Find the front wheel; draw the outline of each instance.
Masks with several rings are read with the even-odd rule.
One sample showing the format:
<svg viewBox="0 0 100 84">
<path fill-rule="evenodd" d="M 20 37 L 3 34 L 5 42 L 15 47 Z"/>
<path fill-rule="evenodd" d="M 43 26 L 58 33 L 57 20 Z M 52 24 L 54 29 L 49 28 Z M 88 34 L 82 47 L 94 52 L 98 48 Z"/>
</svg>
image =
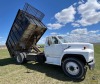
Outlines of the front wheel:
<svg viewBox="0 0 100 84">
<path fill-rule="evenodd" d="M 68 58 L 64 60 L 62 64 L 62 68 L 65 74 L 69 77 L 73 79 L 82 79 L 80 78 L 85 77 L 86 70 L 84 64 L 79 60 L 75 58 Z"/>
</svg>

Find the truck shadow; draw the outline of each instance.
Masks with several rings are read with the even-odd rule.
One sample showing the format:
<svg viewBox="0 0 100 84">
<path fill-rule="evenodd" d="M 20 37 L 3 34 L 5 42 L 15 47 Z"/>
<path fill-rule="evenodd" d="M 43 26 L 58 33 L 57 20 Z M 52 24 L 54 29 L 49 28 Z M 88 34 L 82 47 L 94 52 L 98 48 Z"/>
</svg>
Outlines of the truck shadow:
<svg viewBox="0 0 100 84">
<path fill-rule="evenodd" d="M 0 59 L 0 66 L 5 66 L 11 64 L 15 64 L 16 63 L 14 59 L 10 58 L 6 58 L 4 59 Z"/>
<path fill-rule="evenodd" d="M 80 82 L 84 80 L 84 79 L 79 80 L 71 79 L 64 74 L 64 72 L 63 72 L 61 67 L 59 66 L 47 64 L 43 64 L 35 63 L 37 64 L 28 63 L 23 65 L 25 66 L 28 70 L 29 68 L 28 72 L 25 73 L 31 73 L 29 70 L 33 70 L 43 73 L 49 77 L 59 80 L 64 81 L 68 82 L 66 81 Z"/>
<path fill-rule="evenodd" d="M 56 65 L 50 65 L 50 64 L 39 64 L 39 63 L 34 64 L 30 62 L 22 65 L 25 66 L 27 70 L 25 73 L 32 73 L 31 71 L 34 71 L 34 70 L 43 73 L 47 76 L 59 80 L 68 82 L 67 81 L 80 82 L 83 81 L 84 79 L 81 79 L 81 80 L 74 80 L 74 79 L 71 79 L 68 77 L 63 73 L 62 68 L 60 66 L 56 66 Z M 16 61 L 13 59 L 11 58 L 0 59 L 0 66 L 5 66 L 10 64 L 14 64 L 17 65 Z M 32 70 L 30 71 L 30 70 Z"/>
</svg>

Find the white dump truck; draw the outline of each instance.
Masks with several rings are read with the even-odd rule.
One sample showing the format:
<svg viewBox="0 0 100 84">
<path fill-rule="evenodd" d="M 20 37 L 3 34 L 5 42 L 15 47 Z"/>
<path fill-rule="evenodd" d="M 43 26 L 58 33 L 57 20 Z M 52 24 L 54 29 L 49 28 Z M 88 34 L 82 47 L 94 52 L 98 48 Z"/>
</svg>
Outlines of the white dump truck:
<svg viewBox="0 0 100 84">
<path fill-rule="evenodd" d="M 23 10 L 19 10 L 17 14 L 13 24 L 10 31 L 7 39 L 6 44 L 7 47 L 11 57 L 16 59 L 17 63 L 22 64 L 22 63 L 26 63 L 28 61 L 35 61 L 40 63 L 44 63 L 56 65 L 61 66 L 64 72 L 68 77 L 76 79 L 80 79 L 85 76 L 86 72 L 87 65 L 91 71 L 93 69 L 95 64 L 94 55 L 94 49 L 93 44 L 87 43 L 69 43 L 65 40 L 68 39 L 64 37 L 59 35 L 49 36 L 46 39 L 45 45 L 44 48 L 44 52 L 42 52 L 38 49 L 36 45 L 39 40 L 45 32 L 47 30 L 46 26 L 42 23 L 42 19 L 44 16 L 44 14 L 35 8 L 31 6 L 28 4 L 26 4 Z"/>
</svg>

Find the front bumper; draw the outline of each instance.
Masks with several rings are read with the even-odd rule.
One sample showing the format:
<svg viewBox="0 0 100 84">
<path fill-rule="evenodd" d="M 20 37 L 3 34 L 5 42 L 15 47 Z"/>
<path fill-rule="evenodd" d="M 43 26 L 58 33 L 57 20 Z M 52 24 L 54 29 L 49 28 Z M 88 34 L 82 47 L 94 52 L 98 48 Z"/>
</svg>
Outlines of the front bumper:
<svg viewBox="0 0 100 84">
<path fill-rule="evenodd" d="M 89 62 L 88 63 L 89 69 L 92 70 L 95 68 L 95 61 L 93 60 Z"/>
</svg>

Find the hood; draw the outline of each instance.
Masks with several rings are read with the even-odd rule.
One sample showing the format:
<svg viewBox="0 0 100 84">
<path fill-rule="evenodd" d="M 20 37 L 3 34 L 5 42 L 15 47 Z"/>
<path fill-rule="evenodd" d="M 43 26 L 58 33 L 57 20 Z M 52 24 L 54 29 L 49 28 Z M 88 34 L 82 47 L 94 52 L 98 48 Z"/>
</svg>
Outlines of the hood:
<svg viewBox="0 0 100 84">
<path fill-rule="evenodd" d="M 89 43 L 64 43 L 62 44 L 64 49 L 84 49 L 84 48 L 88 49 L 92 49 L 93 50 L 94 49 L 93 44 Z"/>
</svg>

